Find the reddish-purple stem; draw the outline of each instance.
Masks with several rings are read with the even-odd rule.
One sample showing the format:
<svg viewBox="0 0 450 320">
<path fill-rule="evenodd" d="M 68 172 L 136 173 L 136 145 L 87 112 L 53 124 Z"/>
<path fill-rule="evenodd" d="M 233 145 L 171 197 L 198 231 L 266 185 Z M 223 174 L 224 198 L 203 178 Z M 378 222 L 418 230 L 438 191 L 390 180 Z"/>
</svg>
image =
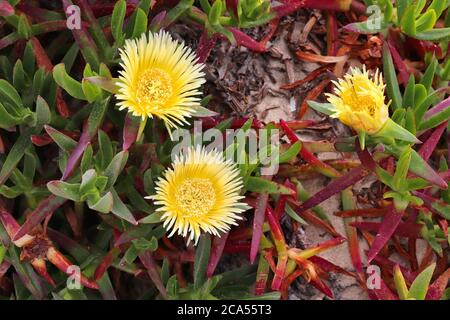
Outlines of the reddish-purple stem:
<svg viewBox="0 0 450 320">
<path fill-rule="evenodd" d="M 215 236 L 213 239 L 211 250 L 211 253 L 207 268 L 207 276 L 208 278 L 212 277 L 217 266 L 221 258 L 228 238 L 229 232 L 228 232 L 219 237 Z"/>
<path fill-rule="evenodd" d="M 404 223 L 399 223 L 399 224 L 393 234 L 402 237 L 412 238 L 416 238 L 420 237 L 420 233 L 421 225 L 410 222 L 406 222 Z M 377 222 L 363 222 L 357 221 L 359 222 L 354 222 L 350 223 L 350 225 L 359 229 L 372 232 L 380 232 L 381 227 L 383 223 Z"/>
<path fill-rule="evenodd" d="M 439 142 L 440 139 L 447 126 L 448 121 L 446 121 L 438 126 L 433 132 L 427 140 L 422 144 L 418 153 L 425 161 L 428 161 L 436 147 Z"/>
<path fill-rule="evenodd" d="M 447 98 L 426 112 L 424 116 L 424 120 L 426 120 L 438 113 L 441 112 L 447 108 L 450 107 L 450 97 Z"/>
<path fill-rule="evenodd" d="M 48 216 L 52 213 L 67 201 L 67 199 L 62 198 L 51 195 L 42 201 L 41 201 L 37 208 L 28 216 L 24 224 L 20 228 L 14 236 L 13 241 L 17 240 L 29 233 L 40 223 Z"/>
<path fill-rule="evenodd" d="M 265 52 L 267 49 L 265 45 L 256 41 L 245 33 L 241 31 L 237 28 L 231 27 L 228 29 L 232 32 L 237 44 L 245 47 L 253 51 L 258 52 Z"/>
<path fill-rule="evenodd" d="M 81 135 L 77 145 L 70 155 L 68 159 L 66 167 L 61 180 L 65 180 L 70 177 L 77 167 L 78 163 L 80 160 L 84 152 L 89 145 L 91 140 L 91 137 L 89 133 L 87 120 L 83 126 L 83 131 Z"/>
<path fill-rule="evenodd" d="M 135 119 L 137 118 L 133 117 L 130 113 L 126 113 L 123 131 L 123 144 L 122 148 L 124 151 L 128 150 L 135 141 L 136 141 L 138 133 L 140 122 Z"/>
<path fill-rule="evenodd" d="M 219 37 L 217 34 L 213 34 L 210 38 L 208 32 L 205 27 L 203 31 L 201 36 L 199 42 L 197 50 L 198 62 L 201 63 L 207 62 L 206 61 L 211 51 L 214 47 Z"/>
<path fill-rule="evenodd" d="M 265 217 L 265 213 L 269 197 L 270 196 L 266 193 L 259 194 L 257 199 L 253 222 L 253 230 L 251 243 L 250 256 L 250 261 L 252 264 L 254 263 L 259 250 L 260 241 L 263 231 L 263 225 Z"/>
<path fill-rule="evenodd" d="M 404 212 L 397 212 L 393 206 L 390 206 L 380 226 L 378 233 L 375 238 L 373 243 L 367 254 L 368 263 L 370 263 L 374 258 L 381 250 L 389 240 L 394 233 L 400 223 L 403 213 Z"/>
<path fill-rule="evenodd" d="M 143 252 L 139 255 L 140 260 L 147 270 L 149 276 L 158 290 L 161 294 L 163 298 L 167 299 L 167 292 L 165 287 L 161 279 L 156 263 L 153 258 L 152 253 L 152 252 L 148 250 Z"/>
<path fill-rule="evenodd" d="M 389 39 L 388 42 L 388 46 L 394 63 L 396 67 L 399 72 L 400 78 L 400 83 L 407 83 L 409 79 L 409 73 L 407 69 L 406 65 L 403 60 L 396 48 L 391 39 Z"/>
<path fill-rule="evenodd" d="M 0 16 L 5 17 L 10 16 L 14 14 L 14 8 L 7 2 L 9 1 L 4 0 L 2 1 L 0 1 Z"/>
<path fill-rule="evenodd" d="M 327 199 L 359 181 L 370 172 L 362 166 L 358 167 L 353 169 L 346 174 L 340 177 L 333 180 L 324 188 L 315 194 L 300 206 L 297 211 L 300 212 L 307 210 L 314 207 Z"/>
</svg>

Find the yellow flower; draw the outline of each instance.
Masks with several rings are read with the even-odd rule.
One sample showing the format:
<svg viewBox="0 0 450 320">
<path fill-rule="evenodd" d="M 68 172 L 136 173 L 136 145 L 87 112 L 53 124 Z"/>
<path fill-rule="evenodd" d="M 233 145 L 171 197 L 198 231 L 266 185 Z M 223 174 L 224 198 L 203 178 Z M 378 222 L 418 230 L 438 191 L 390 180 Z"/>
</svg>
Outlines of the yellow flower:
<svg viewBox="0 0 450 320">
<path fill-rule="evenodd" d="M 351 74 L 346 74 L 343 79 L 339 79 L 338 82 L 333 81 L 335 88 L 335 94 L 326 94 L 328 98 L 328 102 L 333 105 L 333 113 L 330 117 L 337 118 L 343 123 L 351 127 L 358 132 L 362 131 L 371 134 L 377 133 L 383 126 L 389 118 L 388 105 L 390 104 L 385 104 L 385 98 L 384 94 L 385 84 L 383 83 L 382 74 L 377 70 L 373 76 L 369 75 L 364 66 L 362 71 L 356 68 L 351 68 Z"/>
<path fill-rule="evenodd" d="M 164 221 L 164 226 L 167 230 L 171 230 L 169 237 L 176 232 L 184 237 L 189 237 L 188 242 L 192 241 L 197 242 L 202 232 L 206 232 L 217 236 L 220 232 L 227 232 L 231 225 L 237 225 L 236 220 L 241 219 L 238 214 L 245 211 L 245 204 L 239 202 L 243 197 L 239 195 L 243 182 L 238 170 L 232 162 L 225 160 L 223 154 L 214 150 L 209 152 L 204 149 L 196 148 L 189 148 L 186 153 L 176 157 L 171 168 L 165 171 L 164 177 L 160 177 L 157 183 L 156 195 L 149 197 L 154 200 L 156 205 L 160 205 L 157 211 L 162 212 L 161 220 Z"/>
<path fill-rule="evenodd" d="M 116 96 L 120 110 L 126 109 L 134 115 L 141 117 L 143 121 L 154 116 L 158 117 L 165 121 L 167 127 L 176 127 L 186 121 L 186 118 L 190 116 L 199 104 L 200 86 L 205 82 L 202 70 L 204 65 L 196 62 L 196 55 L 191 49 L 175 40 L 166 32 L 155 33 L 143 34 L 139 39 L 127 40 L 123 49 L 120 50 L 121 66 L 123 70 L 119 71 L 120 76 L 118 82 L 119 92 Z"/>
</svg>

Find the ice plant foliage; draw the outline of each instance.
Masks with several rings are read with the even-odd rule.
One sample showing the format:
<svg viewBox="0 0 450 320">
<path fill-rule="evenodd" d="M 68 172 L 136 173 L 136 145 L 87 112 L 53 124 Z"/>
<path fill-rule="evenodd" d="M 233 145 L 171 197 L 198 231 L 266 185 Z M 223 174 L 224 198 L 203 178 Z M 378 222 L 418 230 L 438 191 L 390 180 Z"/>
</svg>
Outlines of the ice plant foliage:
<svg viewBox="0 0 450 320">
<path fill-rule="evenodd" d="M 164 226 L 171 231 L 170 236 L 176 233 L 196 243 L 203 231 L 217 236 L 229 230 L 231 225 L 236 225 L 236 221 L 242 218 L 238 215 L 243 212 L 245 205 L 239 201 L 243 198 L 239 192 L 243 185 L 242 179 L 239 172 L 233 163 L 224 159 L 223 154 L 214 150 L 209 152 L 204 149 L 190 147 L 186 153 L 181 153 L 174 161 L 171 169 L 167 170 L 158 182 L 156 195 L 151 197 L 159 207 L 158 211 L 162 212 L 161 218 L 164 222 Z"/>
<path fill-rule="evenodd" d="M 333 106 L 331 117 L 337 118 L 343 123 L 351 127 L 358 132 L 362 131 L 373 134 L 379 131 L 389 118 L 388 103 L 386 105 L 384 92 L 385 86 L 382 75 L 377 69 L 374 75 L 371 76 L 364 65 L 362 70 L 356 68 L 352 68 L 350 73 L 346 74 L 343 79 L 337 81 L 333 81 L 335 88 L 335 94 L 327 93 L 328 100 Z"/>
<path fill-rule="evenodd" d="M 135 116 L 139 116 L 143 119 L 157 117 L 163 120 L 169 128 L 178 127 L 189 118 L 199 104 L 200 87 L 205 82 L 202 64 L 196 62 L 196 55 L 190 48 L 175 40 L 165 30 L 155 33 L 142 34 L 138 39 L 127 40 L 123 49 L 120 50 L 121 65 L 122 69 L 117 84 L 120 89 L 116 96 L 119 101 L 120 110 L 126 109 Z"/>
<path fill-rule="evenodd" d="M 332 299 L 334 287 L 328 287 L 330 271 L 355 278 L 372 299 L 450 300 L 448 253 L 450 212 L 449 163 L 450 1 L 434 0 L 290 0 L 110 1 L 64 0 L 49 7 L 49 1 L 0 1 L 0 231 L 0 299 L 115 299 L 119 298 L 182 299 L 288 299 L 292 284 L 300 277 Z M 252 92 L 251 77 L 257 70 L 232 71 L 243 62 L 267 61 L 269 44 L 288 40 L 294 59 L 321 64 L 307 76 L 280 88 L 287 90 L 306 85 L 309 90 L 298 109 L 296 120 L 265 123 L 246 116 L 254 110 L 246 93 Z M 203 118 L 200 131 L 189 121 L 186 132 L 205 141 L 215 129 L 214 137 L 227 138 L 226 157 L 219 151 L 192 146 L 171 160 L 176 153 L 170 131 L 188 122 L 190 116 Z M 348 125 L 350 136 L 318 141 L 303 141 L 303 130 L 329 130 L 333 123 L 308 119 L 308 106 Z M 327 241 L 300 249 L 294 236 L 303 227 L 314 226 L 331 236 Z M 341 245 L 346 241 L 355 272 L 317 255 Z M 210 80 L 208 94 L 202 95 L 200 87 L 206 81 L 201 61 L 208 65 L 213 79 L 224 74 L 216 62 L 223 57 L 229 59 L 226 85 Z M 277 160 L 280 170 L 265 176 L 263 161 L 252 162 L 254 152 Z M 249 262 L 220 274 L 225 256 L 239 253 Z M 320 203 L 341 193 L 343 212 L 325 212 Z M 80 7 L 82 29 L 67 29 L 72 5 Z M 308 192 L 312 178 L 324 175 L 330 182 L 312 195 Z M 281 30 L 295 25 L 307 21 L 300 37 L 291 37 Z M 238 89 L 242 107 L 229 114 L 224 107 L 233 104 Z M 197 45 L 191 48 L 169 36 L 169 32 Z M 339 218 L 343 218 L 347 241 L 335 226 Z M 426 247 L 420 261 L 416 251 L 418 239 Z M 383 272 L 371 275 L 367 266 L 378 265 Z M 253 136 L 268 143 L 251 148 Z M 332 152 L 337 158 L 321 157 L 322 152 Z M 336 78 L 333 91 L 327 91 L 332 79 Z M 354 187 L 363 178 L 365 187 Z M 137 284 L 142 290 L 127 290 Z M 379 286 L 370 281 L 376 275 Z M 261 91 L 261 99 L 271 92 Z M 249 50 L 234 50 L 237 45 Z M 228 160 L 231 153 L 238 161 Z"/>
</svg>

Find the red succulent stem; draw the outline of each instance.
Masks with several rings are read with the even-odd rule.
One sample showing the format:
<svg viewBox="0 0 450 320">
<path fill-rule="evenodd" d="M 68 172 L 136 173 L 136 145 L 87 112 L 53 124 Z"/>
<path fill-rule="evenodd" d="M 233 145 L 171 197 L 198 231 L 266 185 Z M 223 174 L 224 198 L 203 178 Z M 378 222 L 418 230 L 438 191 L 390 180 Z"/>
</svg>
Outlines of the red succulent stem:
<svg viewBox="0 0 450 320">
<path fill-rule="evenodd" d="M 297 248 L 292 248 L 288 250 L 290 258 L 294 257 L 298 257 L 302 259 L 308 259 L 322 252 L 331 248 L 339 245 L 345 242 L 347 240 L 343 237 L 338 237 L 323 242 L 313 247 L 302 250 Z"/>
<path fill-rule="evenodd" d="M 374 300 L 398 300 L 398 297 L 393 293 L 392 292 L 383 280 L 382 278 L 379 279 L 380 283 L 380 287 L 379 288 L 371 289 L 369 291 L 369 296 Z"/>
<path fill-rule="evenodd" d="M 361 217 L 372 218 L 383 217 L 386 213 L 387 212 L 386 208 L 369 208 L 365 209 L 359 209 L 347 210 L 336 212 L 333 214 L 339 217 L 345 218 L 356 217 Z"/>
<path fill-rule="evenodd" d="M 53 213 L 57 209 L 64 204 L 67 200 L 54 195 L 50 195 L 50 196 L 40 202 L 37 208 L 30 214 L 28 216 L 25 222 L 15 234 L 12 241 L 16 241 L 23 237 L 29 233 L 40 223 L 47 217 Z"/>
<path fill-rule="evenodd" d="M 259 42 L 255 40 L 249 36 L 245 33 L 234 27 L 230 27 L 227 29 L 232 32 L 237 44 L 245 47 L 255 52 L 260 52 L 260 53 L 268 51 L 265 43 Z"/>
<path fill-rule="evenodd" d="M 47 256 L 48 260 L 60 270 L 69 275 L 70 276 L 74 275 L 73 274 L 70 270 L 73 265 L 73 263 L 69 260 L 57 250 L 51 247 L 47 252 Z M 98 284 L 90 280 L 83 275 L 81 273 L 80 276 L 79 280 L 82 285 L 88 288 L 94 289 L 98 289 L 99 288 Z"/>
<path fill-rule="evenodd" d="M 291 14 L 295 12 L 299 9 L 303 7 L 303 3 L 299 2 L 295 3 L 283 4 L 282 5 L 276 6 L 271 9 L 276 13 L 276 17 L 279 19 L 283 17 Z"/>
<path fill-rule="evenodd" d="M 78 142 L 76 146 L 68 158 L 66 167 L 62 176 L 61 180 L 65 180 L 69 178 L 77 168 L 77 165 L 80 160 L 86 149 L 90 144 L 93 135 L 89 132 L 89 128 L 88 121 L 85 121 L 83 125 L 83 131 Z"/>
<path fill-rule="evenodd" d="M 438 104 L 427 111 L 424 116 L 424 120 L 426 120 L 438 113 L 448 108 L 450 108 L 450 97 L 449 97 L 442 101 Z"/>
<path fill-rule="evenodd" d="M 217 266 L 223 253 L 229 234 L 229 232 L 225 233 L 219 237 L 215 236 L 213 239 L 210 258 L 208 262 L 207 269 L 207 277 L 212 277 Z"/>
<path fill-rule="evenodd" d="M 420 238 L 420 233 L 421 225 L 415 223 L 409 222 L 399 223 L 397 228 L 393 234 L 401 237 L 414 238 Z M 352 222 L 351 225 L 361 230 L 373 232 L 380 232 L 381 227 L 382 223 L 378 222 L 363 222 L 360 221 L 356 222 Z"/>
<path fill-rule="evenodd" d="M 121 250 L 117 247 L 113 247 L 105 256 L 97 267 L 94 273 L 93 279 L 96 281 L 100 280 L 107 270 L 112 264 L 115 258 L 119 255 L 120 251 Z"/>
<path fill-rule="evenodd" d="M 96 18 L 110 15 L 113 11 L 115 5 L 112 3 L 110 4 L 106 3 L 99 3 L 95 4 L 90 4 L 90 7 Z M 126 17 L 130 16 L 135 10 L 136 9 L 136 5 L 132 3 L 127 3 L 126 8 Z"/>
<path fill-rule="evenodd" d="M 331 11 L 348 11 L 353 0 L 319 0 L 321 1 L 313 0 L 282 0 L 280 6 L 273 7 L 273 9 L 277 14 L 278 18 L 288 15 L 296 11 L 302 7 L 312 9 L 317 9 Z"/>
<path fill-rule="evenodd" d="M 260 240 L 261 242 L 261 237 L 263 233 L 263 225 L 265 216 L 266 208 L 268 203 L 269 197 L 268 193 L 260 193 L 258 196 L 253 221 L 253 231 L 251 243 L 250 257 L 250 261 L 252 264 L 254 263 L 259 250 Z"/>
<path fill-rule="evenodd" d="M 281 288 L 282 282 L 285 276 L 287 262 L 288 258 L 285 240 L 282 230 L 277 218 L 274 216 L 274 212 L 270 206 L 267 206 L 266 211 L 266 215 L 274 242 L 275 246 L 277 250 L 278 258 L 274 277 L 271 285 L 272 290 L 280 290 Z"/>
<path fill-rule="evenodd" d="M 294 197 L 292 198 L 297 199 L 296 191 L 295 186 L 290 180 L 286 179 L 284 185 L 289 188 L 293 190 L 294 193 L 295 192 L 294 196 L 285 194 L 280 195 L 277 204 L 273 213 L 274 217 L 279 221 L 282 217 L 285 211 L 286 203 L 289 197 Z"/>
<path fill-rule="evenodd" d="M 299 277 L 303 274 L 304 270 L 299 268 L 300 269 L 297 269 L 286 277 L 283 282 L 281 290 L 282 299 L 287 299 L 288 297 L 288 290 L 291 284 Z"/>
<path fill-rule="evenodd" d="M 301 209 L 301 204 L 300 206 L 297 202 L 290 200 L 292 199 L 288 199 L 288 202 L 293 206 L 296 213 L 308 222 L 324 230 L 329 233 L 333 236 L 336 237 L 340 237 L 341 235 L 337 232 L 333 226 L 309 210 L 305 210 Z"/>
<path fill-rule="evenodd" d="M 15 234 L 19 230 L 20 226 L 18 223 L 8 211 L 1 207 L 0 208 L 0 221 L 3 225 L 6 231 L 10 237 L 12 239 Z"/>
<path fill-rule="evenodd" d="M 55 287 L 56 285 L 55 281 L 53 279 L 49 274 L 47 270 L 45 260 L 40 258 L 35 258 L 30 262 L 33 267 L 38 273 L 40 275 L 52 286 Z"/>
<path fill-rule="evenodd" d="M 199 42 L 197 50 L 198 62 L 201 63 L 207 62 L 206 61 L 211 51 L 214 47 L 215 46 L 218 39 L 220 38 L 218 34 L 214 34 L 210 37 L 206 28 L 204 28 L 201 36 Z"/>
<path fill-rule="evenodd" d="M 122 148 L 124 151 L 128 150 L 135 141 L 136 141 L 139 129 L 140 123 L 140 119 L 132 116 L 129 112 L 125 115 L 125 119 L 123 131 L 123 143 Z"/>
<path fill-rule="evenodd" d="M 230 253 L 228 254 L 239 253 L 243 253 L 248 254 L 250 251 L 251 247 L 251 243 L 250 242 L 232 243 L 226 243 L 224 250 L 224 253 Z"/>
<path fill-rule="evenodd" d="M 379 255 L 374 258 L 373 262 L 374 262 L 389 273 L 392 274 L 394 269 L 397 264 L 397 263 L 391 260 L 380 255 Z M 417 276 L 419 272 L 413 272 L 407 268 L 399 265 L 399 267 L 407 283 L 412 283 Z"/>
<path fill-rule="evenodd" d="M 368 263 L 370 263 L 375 257 L 383 248 L 397 229 L 401 221 L 404 212 L 397 212 L 393 206 L 389 206 L 388 211 L 383 220 L 379 228 L 378 232 L 372 245 L 367 254 Z"/>
<path fill-rule="evenodd" d="M 43 69 L 48 73 L 52 72 L 53 68 L 54 67 L 45 51 L 40 42 L 36 37 L 32 37 L 31 39 L 31 43 L 33 47 L 33 50 L 36 60 L 38 66 Z"/>
<path fill-rule="evenodd" d="M 332 299 L 334 299 L 334 296 L 332 290 L 318 277 L 314 278 L 316 279 L 311 279 L 310 283 L 317 289 L 327 296 Z"/>
<path fill-rule="evenodd" d="M 255 290 L 254 288 L 255 295 L 261 295 L 265 292 L 269 275 L 270 268 L 269 264 L 264 256 L 265 255 L 260 255 L 258 267 L 256 277 L 255 286 Z"/>
<path fill-rule="evenodd" d="M 350 272 L 326 259 L 319 256 L 312 256 L 312 257 L 308 259 L 321 269 L 321 271 L 328 273 L 331 272 L 339 273 L 347 275 L 352 277 L 356 277 L 354 273 Z"/>
<path fill-rule="evenodd" d="M 225 1 L 227 9 L 233 13 L 235 17 L 238 17 L 238 1 L 240 0 L 227 0 Z"/>
<path fill-rule="evenodd" d="M 348 11 L 352 2 L 352 0 L 323 0 L 319 1 L 315 0 L 289 0 L 286 2 L 293 2 L 300 1 L 304 3 L 304 8 L 316 9 L 332 11 Z"/>
<path fill-rule="evenodd" d="M 441 300 L 441 299 L 450 279 L 450 268 L 443 273 L 429 286 L 426 297 L 426 300 Z"/>
<path fill-rule="evenodd" d="M 393 61 L 396 67 L 399 72 L 400 82 L 405 84 L 408 82 L 409 78 L 409 73 L 407 67 L 399 53 L 392 42 L 389 38 L 388 43 L 388 47 L 390 51 Z"/>
<path fill-rule="evenodd" d="M 358 167 L 353 169 L 344 175 L 330 182 L 326 187 L 319 191 L 301 205 L 297 210 L 297 212 L 301 212 L 309 209 L 319 204 L 334 195 L 350 186 L 359 181 L 368 175 L 369 171 L 362 166 Z"/>
<path fill-rule="evenodd" d="M 27 234 L 25 234 L 22 236 L 16 239 L 15 237 L 16 233 L 20 230 L 20 226 L 16 220 L 14 218 L 7 210 L 2 207 L 0 207 L 0 221 L 3 225 L 8 235 L 13 242 L 16 246 L 21 247 L 31 242 L 34 237 Z"/>
<path fill-rule="evenodd" d="M 413 48 L 419 56 L 423 59 L 427 53 L 431 53 L 435 55 L 440 60 L 443 56 L 442 48 L 437 44 L 431 41 L 419 40 L 409 37 L 407 37 L 405 45 L 407 46 L 405 47 Z"/>
<path fill-rule="evenodd" d="M 303 144 L 300 151 L 300 156 L 307 162 L 311 165 L 319 172 L 324 175 L 332 178 L 336 178 L 342 176 L 337 170 L 316 158 Z M 298 141 L 300 141 L 294 132 L 287 124 L 284 120 L 280 120 L 280 124 L 288 138 L 292 144 Z"/>
<path fill-rule="evenodd" d="M 6 1 L 0 1 L 0 15 L 1 17 L 5 17 L 13 15 L 15 11 L 13 7 L 5 0 Z"/>
<path fill-rule="evenodd" d="M 426 161 L 428 161 L 439 142 L 441 137 L 446 129 L 448 121 L 446 121 L 438 126 L 433 132 L 430 136 L 421 146 L 418 152 L 421 157 Z"/>
<path fill-rule="evenodd" d="M 351 259 L 356 272 L 357 272 L 359 282 L 364 288 L 366 284 L 365 279 L 365 274 L 363 269 L 363 265 L 360 252 L 359 240 L 358 238 L 357 229 L 353 226 L 350 225 L 351 221 L 357 221 L 356 218 L 352 219 L 344 216 L 344 225 L 347 236 L 348 242 L 348 246 Z M 341 195 L 343 208 L 345 209 L 356 208 L 356 203 L 351 187 L 342 191 Z M 351 211 L 358 211 L 356 210 L 348 210 Z M 385 213 L 383 211 L 383 216 Z"/>
<path fill-rule="evenodd" d="M 444 208 L 450 208 L 450 205 L 442 200 L 433 197 L 429 195 L 422 192 L 417 191 L 413 191 L 412 194 L 415 196 L 419 197 L 424 203 L 424 207 L 428 209 L 432 212 L 438 215 L 442 215 L 435 207 L 436 205 L 440 206 Z"/>
<path fill-rule="evenodd" d="M 152 252 L 148 250 L 138 255 L 141 261 L 147 270 L 147 272 L 150 278 L 160 293 L 163 298 L 167 299 L 167 292 L 165 287 L 160 276 L 160 274 L 157 266 L 156 263 L 153 258 L 152 253 Z"/>
<path fill-rule="evenodd" d="M 32 45 L 34 50 L 33 50 L 38 66 L 44 69 L 47 73 L 51 73 L 54 67 L 50 60 L 50 59 L 41 44 L 39 40 L 34 36 L 31 40 Z M 68 106 L 63 97 L 62 93 L 62 89 L 58 86 L 56 90 L 56 106 L 59 114 L 64 118 L 68 118 L 70 115 L 70 111 Z"/>
</svg>

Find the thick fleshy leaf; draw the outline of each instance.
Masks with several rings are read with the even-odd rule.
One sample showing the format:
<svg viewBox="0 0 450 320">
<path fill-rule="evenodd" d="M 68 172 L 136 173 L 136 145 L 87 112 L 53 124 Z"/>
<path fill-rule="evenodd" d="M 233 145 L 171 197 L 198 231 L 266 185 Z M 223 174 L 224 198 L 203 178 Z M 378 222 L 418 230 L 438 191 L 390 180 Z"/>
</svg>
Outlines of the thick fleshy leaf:
<svg viewBox="0 0 450 320">
<path fill-rule="evenodd" d="M 194 274 L 193 272 L 194 280 L 194 287 L 198 289 L 201 287 L 206 280 L 207 276 L 207 270 L 208 262 L 210 258 L 211 246 L 211 237 L 208 233 L 201 236 L 196 252 L 194 266 Z"/>
<path fill-rule="evenodd" d="M 39 223 L 43 221 L 46 217 L 50 215 L 68 200 L 54 195 L 51 195 L 45 199 L 41 201 L 37 208 L 28 216 L 25 222 L 14 236 L 13 241 L 15 241 L 21 238 L 32 231 Z"/>
<path fill-rule="evenodd" d="M 105 190 L 107 190 L 112 187 L 115 183 L 118 177 L 123 170 L 128 159 L 128 151 L 122 151 L 115 155 L 114 157 L 107 167 L 104 172 L 104 174 L 108 179 L 107 185 L 105 186 Z"/>
<path fill-rule="evenodd" d="M 125 115 L 125 119 L 123 131 L 123 144 L 122 149 L 125 151 L 129 149 L 132 144 L 136 141 L 141 120 L 139 117 L 132 116 L 131 113 L 128 113 Z"/>
<path fill-rule="evenodd" d="M 95 203 L 90 204 L 88 200 L 88 205 L 90 209 L 97 211 L 101 213 L 110 213 L 113 207 L 113 196 L 111 192 L 108 192 L 103 196 Z"/>
<path fill-rule="evenodd" d="M 222 256 L 223 250 L 227 241 L 229 233 L 227 232 L 219 237 L 215 236 L 212 241 L 211 254 L 208 262 L 207 271 L 207 276 L 208 278 L 212 277 L 217 266 Z"/>
<path fill-rule="evenodd" d="M 260 241 L 261 243 L 261 237 L 263 233 L 263 227 L 266 209 L 268 204 L 269 197 L 268 193 L 260 193 L 257 198 L 254 216 L 253 221 L 253 228 L 251 244 L 250 257 L 250 262 L 253 264 L 259 251 Z"/>
<path fill-rule="evenodd" d="M 119 88 L 117 85 L 117 80 L 116 78 L 112 78 L 97 76 L 90 76 L 83 79 L 99 87 L 104 90 L 111 93 L 116 94 L 119 92 Z"/>
<path fill-rule="evenodd" d="M 113 188 L 111 191 L 113 198 L 113 206 L 111 210 L 112 213 L 120 218 L 125 220 L 129 222 L 134 225 L 137 225 L 138 223 L 135 219 L 133 215 L 126 205 L 125 205 L 117 194 L 117 193 Z"/>
<path fill-rule="evenodd" d="M 83 91 L 81 83 L 77 81 L 67 74 L 64 64 L 57 64 L 53 69 L 53 75 L 55 82 L 73 97 L 80 100 L 87 100 L 87 99 Z"/>
<path fill-rule="evenodd" d="M 74 201 L 80 201 L 80 185 L 78 184 L 72 184 L 62 181 L 57 181 L 52 181 L 47 184 L 47 187 L 50 192 L 59 197 L 60 197 Z"/>
<path fill-rule="evenodd" d="M 386 43 L 383 46 L 383 74 L 386 80 L 387 93 L 390 99 L 392 99 L 392 107 L 394 111 L 402 106 L 402 98 L 399 87 L 392 57 L 389 49 Z"/>
<path fill-rule="evenodd" d="M 245 187 L 248 191 L 253 192 L 263 193 L 264 192 L 272 194 L 286 194 L 288 195 L 293 194 L 293 190 L 281 184 L 258 177 L 249 177 L 245 183 Z"/>
<path fill-rule="evenodd" d="M 316 193 L 310 198 L 303 203 L 298 209 L 299 212 L 304 211 L 316 206 L 317 205 L 350 186 L 359 181 L 369 174 L 368 170 L 361 166 L 350 171 L 344 175 L 336 179 L 335 179 L 324 188 Z"/>
<path fill-rule="evenodd" d="M 398 212 L 391 206 L 388 210 L 383 220 L 379 230 L 372 245 L 367 254 L 368 263 L 370 263 L 374 258 L 381 250 L 384 246 L 389 240 L 399 224 L 401 220 L 403 214 L 402 212 Z"/>
<path fill-rule="evenodd" d="M 450 278 L 450 268 L 449 268 L 438 277 L 428 288 L 427 294 L 426 296 L 426 300 L 440 300 L 443 296 L 449 280 Z"/>
<path fill-rule="evenodd" d="M 68 153 L 70 153 L 76 147 L 77 143 L 77 142 L 68 136 L 61 132 L 48 125 L 44 126 L 44 128 L 47 133 L 56 144 L 63 150 Z"/>
<path fill-rule="evenodd" d="M 419 274 L 411 285 L 408 294 L 408 298 L 411 299 L 420 300 L 424 300 L 426 296 L 428 289 L 434 270 L 436 266 L 435 264 L 432 264 L 429 266 Z"/>
</svg>

